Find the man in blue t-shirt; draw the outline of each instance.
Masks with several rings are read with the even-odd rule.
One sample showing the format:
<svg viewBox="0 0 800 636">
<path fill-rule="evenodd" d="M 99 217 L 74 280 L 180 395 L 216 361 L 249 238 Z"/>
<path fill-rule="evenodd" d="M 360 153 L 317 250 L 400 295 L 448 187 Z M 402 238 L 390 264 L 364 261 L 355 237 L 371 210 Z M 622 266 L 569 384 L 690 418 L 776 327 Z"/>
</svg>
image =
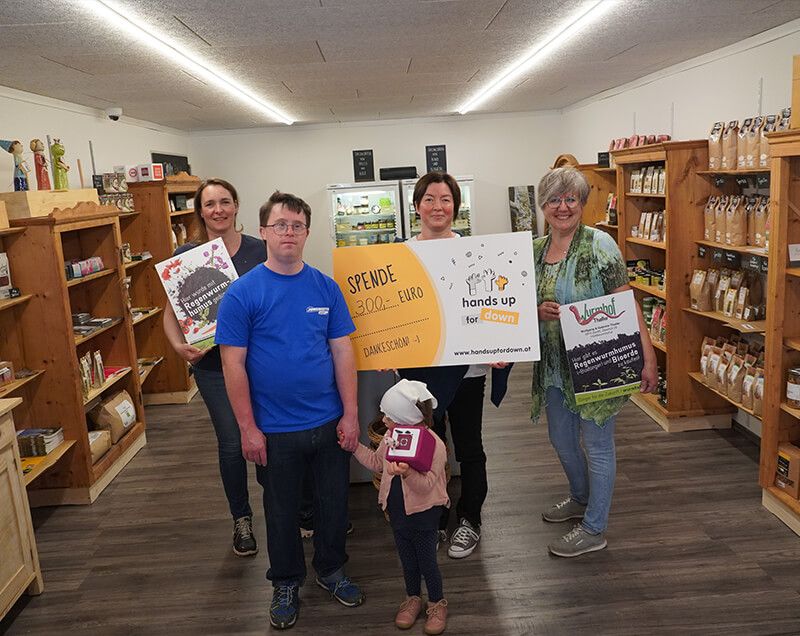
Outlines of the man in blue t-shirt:
<svg viewBox="0 0 800 636">
<path fill-rule="evenodd" d="M 298 591 L 305 579 L 306 571 L 298 518 L 304 473 L 310 465 L 316 487 L 314 506 L 315 527 L 313 564 L 317 582 L 339 602 L 353 608 L 365 600 L 359 588 L 345 574 L 350 453 L 358 446 L 357 387 L 354 356 L 349 337 L 355 328 L 341 292 L 334 281 L 301 260 L 311 221 L 311 210 L 306 202 L 290 194 L 275 192 L 260 210 L 260 234 L 267 243 L 267 260 L 231 284 L 219 307 L 216 342 L 220 346 L 227 392 L 241 432 L 242 451 L 246 460 L 256 462 L 257 478 L 263 489 L 270 566 L 266 574 L 274 587 L 269 622 L 279 630 L 294 626 L 299 612 Z"/>
</svg>

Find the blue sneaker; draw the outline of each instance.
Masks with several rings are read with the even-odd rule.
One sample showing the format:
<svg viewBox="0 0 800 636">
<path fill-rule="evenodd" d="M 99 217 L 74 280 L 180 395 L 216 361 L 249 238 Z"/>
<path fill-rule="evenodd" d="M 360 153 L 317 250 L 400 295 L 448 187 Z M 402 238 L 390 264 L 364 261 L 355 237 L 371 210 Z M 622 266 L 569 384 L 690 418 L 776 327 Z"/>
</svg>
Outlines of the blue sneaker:
<svg viewBox="0 0 800 636">
<path fill-rule="evenodd" d="M 281 630 L 290 628 L 296 623 L 299 612 L 299 585 L 280 585 L 274 587 L 272 602 L 270 608 L 270 624 L 277 629 Z"/>
<path fill-rule="evenodd" d="M 317 576 L 316 581 L 317 585 L 329 592 L 335 600 L 348 607 L 355 607 L 361 605 L 365 599 L 364 595 L 358 586 L 349 579 L 349 577 L 344 576 L 337 581 L 333 581 L 326 583 L 321 577 Z"/>
</svg>

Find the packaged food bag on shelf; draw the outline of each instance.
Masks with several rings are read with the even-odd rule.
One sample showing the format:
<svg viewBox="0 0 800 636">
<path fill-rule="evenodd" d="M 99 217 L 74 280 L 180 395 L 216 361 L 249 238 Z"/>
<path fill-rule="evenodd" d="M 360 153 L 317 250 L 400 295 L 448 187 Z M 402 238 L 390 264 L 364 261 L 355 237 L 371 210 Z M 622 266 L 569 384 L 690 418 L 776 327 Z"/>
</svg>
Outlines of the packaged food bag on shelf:
<svg viewBox="0 0 800 636">
<path fill-rule="evenodd" d="M 779 444 L 774 484 L 778 487 L 797 499 L 800 495 L 800 448 L 790 443 L 785 442 Z"/>
<path fill-rule="evenodd" d="M 721 168 L 722 152 L 722 135 L 724 127 L 724 122 L 716 122 L 712 128 L 709 137 L 709 170 L 718 170 Z"/>
<path fill-rule="evenodd" d="M 719 201 L 719 197 L 714 196 L 710 196 L 704 209 L 704 239 L 708 241 L 715 241 L 716 234 L 715 229 L 716 222 L 715 211 L 717 205 Z"/>
<path fill-rule="evenodd" d="M 726 224 L 726 211 L 730 203 L 730 197 L 724 195 L 719 198 L 717 205 L 714 211 L 715 216 L 714 237 L 709 240 L 722 244 L 725 242 Z"/>
<path fill-rule="evenodd" d="M 747 142 L 750 129 L 753 123 L 753 118 L 747 118 L 737 133 L 737 155 L 736 168 L 740 170 L 745 168 L 746 162 L 747 146 Z"/>
<path fill-rule="evenodd" d="M 722 136 L 722 151 L 721 170 L 735 170 L 737 165 L 738 136 L 739 124 L 738 120 L 732 120 L 725 126 Z"/>
<path fill-rule="evenodd" d="M 100 429 L 109 430 L 112 443 L 116 444 L 134 424 L 136 420 L 136 413 L 133 400 L 127 391 L 121 391 L 102 401 L 95 409 L 89 411 L 89 416 L 93 423 Z"/>
<path fill-rule="evenodd" d="M 759 142 L 759 148 L 758 165 L 755 167 L 764 168 L 769 168 L 770 153 L 768 140 L 766 136 L 767 134 L 776 131 L 779 115 L 768 115 L 765 119 L 764 125 L 761 131 Z"/>
<path fill-rule="evenodd" d="M 89 431 L 88 434 L 92 463 L 96 463 L 112 446 L 110 430 L 98 430 L 96 431 Z"/>
<path fill-rule="evenodd" d="M 760 145 L 762 133 L 765 123 L 765 116 L 757 116 L 753 121 L 752 126 L 748 129 L 747 138 L 745 160 L 745 168 L 750 169 L 759 168 Z"/>
</svg>

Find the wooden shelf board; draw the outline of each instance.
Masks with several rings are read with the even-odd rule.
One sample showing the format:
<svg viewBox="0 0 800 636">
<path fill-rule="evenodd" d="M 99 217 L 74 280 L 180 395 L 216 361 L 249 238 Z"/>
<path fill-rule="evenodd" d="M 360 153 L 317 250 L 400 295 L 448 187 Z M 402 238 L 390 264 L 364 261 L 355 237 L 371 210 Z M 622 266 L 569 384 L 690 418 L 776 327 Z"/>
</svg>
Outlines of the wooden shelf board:
<svg viewBox="0 0 800 636">
<path fill-rule="evenodd" d="M 75 440 L 66 440 L 45 456 L 29 457 L 21 457 L 21 464 L 24 471 L 28 466 L 32 466 L 32 470 L 23 474 L 26 487 L 58 462 L 61 457 L 75 444 Z"/>
<path fill-rule="evenodd" d="M 178 211 L 170 212 L 170 218 L 194 214 L 194 210 L 180 210 Z"/>
<path fill-rule="evenodd" d="M 599 222 L 595 223 L 596 228 L 597 227 L 601 227 L 607 229 L 618 230 L 619 226 L 615 225 L 602 221 Z"/>
<path fill-rule="evenodd" d="M 768 251 L 764 248 L 752 246 L 737 246 L 727 245 L 705 240 L 695 240 L 696 244 L 718 249 L 750 255 L 756 255 L 768 258 Z"/>
<path fill-rule="evenodd" d="M 0 300 L 0 311 L 11 308 L 12 307 L 24 303 L 34 297 L 31 293 L 26 295 L 22 295 L 16 298 Z"/>
<path fill-rule="evenodd" d="M 701 175 L 746 175 L 767 174 L 771 173 L 769 168 L 752 168 L 750 169 L 728 170 L 710 170 L 696 171 L 696 174 Z"/>
<path fill-rule="evenodd" d="M 599 167 L 594 169 L 594 172 L 603 173 L 616 173 L 616 168 L 610 167 Z"/>
<path fill-rule="evenodd" d="M 772 484 L 771 486 L 762 490 L 762 504 L 766 509 L 777 517 L 798 535 L 800 535 L 800 502 Z"/>
<path fill-rule="evenodd" d="M 784 339 L 784 346 L 788 348 L 800 351 L 800 337 L 788 337 Z"/>
<path fill-rule="evenodd" d="M 625 195 L 626 197 L 639 198 L 659 198 L 661 199 L 666 198 L 666 194 L 650 193 L 644 193 L 626 192 Z"/>
<path fill-rule="evenodd" d="M 134 268 L 152 259 L 154 257 L 150 256 L 140 260 L 135 260 L 124 264 L 126 271 Z"/>
<path fill-rule="evenodd" d="M 790 406 L 783 401 L 780 406 L 781 410 L 791 415 L 795 418 L 800 419 L 800 409 L 795 408 Z"/>
<path fill-rule="evenodd" d="M 119 214 L 119 219 L 122 220 L 135 218 L 136 216 L 140 214 L 140 212 L 138 211 L 133 211 L 129 212 L 124 212 Z"/>
<path fill-rule="evenodd" d="M 686 412 L 671 412 L 660 403 L 655 395 L 638 393 L 631 396 L 631 401 L 668 433 L 673 433 L 696 430 L 731 428 L 731 412 L 720 413 Z"/>
<path fill-rule="evenodd" d="M 69 279 L 66 283 L 67 287 L 72 287 L 83 283 L 117 273 L 115 269 L 107 268 L 79 278 Z"/>
<path fill-rule="evenodd" d="M 146 366 L 145 367 L 143 372 L 141 372 L 141 366 L 139 367 L 140 373 L 140 384 L 143 385 L 145 381 L 150 374 L 155 368 L 159 364 L 163 361 L 163 356 L 158 358 L 148 358 L 148 360 L 156 360 L 154 363 Z"/>
<path fill-rule="evenodd" d="M 146 314 L 144 314 L 132 321 L 132 324 L 135 325 L 139 324 L 157 315 L 163 311 L 163 307 L 156 307 L 154 310 Z"/>
<path fill-rule="evenodd" d="M 704 382 L 702 374 L 698 372 L 689 372 L 689 375 L 693 380 L 739 409 L 760 420 L 762 419 L 761 416 L 756 415 L 752 409 L 745 407 L 741 403 L 736 402 L 726 395 L 711 387 Z"/>
<path fill-rule="evenodd" d="M 666 244 L 663 242 L 656 242 L 643 239 L 635 237 L 626 237 L 626 242 L 635 244 L 642 245 L 662 250 L 666 250 Z"/>
<path fill-rule="evenodd" d="M 115 318 L 112 323 L 93 332 L 89 334 L 82 336 L 74 336 L 76 346 L 81 344 L 112 328 L 121 323 L 123 318 Z"/>
<path fill-rule="evenodd" d="M 659 342 L 655 341 L 652 341 L 653 347 L 665 353 L 667 353 L 667 345 L 664 343 Z"/>
<path fill-rule="evenodd" d="M 143 422 L 137 421 L 131 426 L 130 430 L 99 459 L 92 467 L 95 483 L 105 476 L 110 476 L 112 480 L 130 459 L 124 459 L 127 450 L 134 446 L 137 440 L 143 436 L 145 426 Z M 118 464 L 122 461 L 122 465 Z"/>
<path fill-rule="evenodd" d="M 790 267 L 786 269 L 786 273 L 788 276 L 799 277 L 800 277 L 800 267 Z"/>
<path fill-rule="evenodd" d="M 632 288 L 652 295 L 660 298 L 666 300 L 666 294 L 665 290 L 661 290 L 656 287 L 635 282 L 636 281 L 630 281 L 629 284 Z"/>
<path fill-rule="evenodd" d="M 101 386 L 93 389 L 83 398 L 83 403 L 85 407 L 106 390 L 131 373 L 131 368 L 129 367 L 120 371 L 114 375 L 107 378 Z"/>
<path fill-rule="evenodd" d="M 704 317 L 720 322 L 729 327 L 742 333 L 764 333 L 766 330 L 766 321 L 745 321 L 727 317 L 719 312 L 704 312 L 684 307 L 683 311 Z"/>
<path fill-rule="evenodd" d="M 10 235 L 21 233 L 25 231 L 25 227 L 12 227 L 8 228 L 4 228 L 0 229 L 0 237 Z"/>
<path fill-rule="evenodd" d="M 41 375 L 46 371 L 42 370 L 37 370 L 30 376 L 20 379 L 14 380 L 13 382 L 0 386 L 0 399 L 14 392 Z"/>
</svg>

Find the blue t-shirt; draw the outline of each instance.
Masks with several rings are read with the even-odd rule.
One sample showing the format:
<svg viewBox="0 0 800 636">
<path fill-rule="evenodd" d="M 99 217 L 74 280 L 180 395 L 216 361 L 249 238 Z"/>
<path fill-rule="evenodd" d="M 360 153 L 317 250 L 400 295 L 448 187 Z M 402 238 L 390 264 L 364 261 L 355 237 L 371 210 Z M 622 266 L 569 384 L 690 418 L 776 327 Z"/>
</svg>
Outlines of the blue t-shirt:
<svg viewBox="0 0 800 636">
<path fill-rule="evenodd" d="M 263 240 L 242 233 L 240 247 L 231 258 L 237 273 L 240 277 L 258 265 L 263 263 L 267 259 L 266 247 Z M 215 345 L 205 355 L 196 362 L 193 366 L 200 369 L 222 373 L 222 366 L 219 348 Z M 178 255 L 200 245 L 200 243 L 186 243 L 176 249 L 173 256 Z"/>
<path fill-rule="evenodd" d="M 335 281 L 305 263 L 303 269 L 295 275 L 281 275 L 262 265 L 255 268 L 230 285 L 219 306 L 215 343 L 247 348 L 246 366 L 255 421 L 260 430 L 266 433 L 290 432 L 315 428 L 342 416 L 343 408 L 335 380 L 333 360 L 328 341 L 351 334 L 355 328 L 342 294 Z"/>
</svg>

